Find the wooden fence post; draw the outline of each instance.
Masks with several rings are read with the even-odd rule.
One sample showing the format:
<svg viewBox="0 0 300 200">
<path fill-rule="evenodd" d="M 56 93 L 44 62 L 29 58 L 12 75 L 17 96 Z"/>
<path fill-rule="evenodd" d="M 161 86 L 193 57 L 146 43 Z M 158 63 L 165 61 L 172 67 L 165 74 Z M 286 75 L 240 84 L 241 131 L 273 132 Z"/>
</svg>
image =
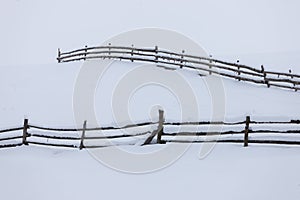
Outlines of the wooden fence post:
<svg viewBox="0 0 300 200">
<path fill-rule="evenodd" d="M 184 55 L 183 55 L 185 52 L 185 50 L 182 50 L 181 58 L 180 63 L 181 63 L 180 68 L 183 68 L 183 63 Z"/>
<path fill-rule="evenodd" d="M 261 65 L 261 71 L 264 75 L 264 67 L 265 66 Z"/>
<path fill-rule="evenodd" d="M 86 127 L 87 122 L 85 119 L 83 126 L 82 134 L 81 137 L 79 149 L 82 150 L 83 147 L 84 149 L 84 142 Z"/>
<path fill-rule="evenodd" d="M 87 52 L 87 47 L 89 46 L 85 45 L 85 49 L 84 60 L 86 60 Z"/>
<path fill-rule="evenodd" d="M 24 145 L 28 145 L 28 142 L 26 141 L 28 133 L 27 134 L 28 127 L 29 129 L 28 123 L 28 119 L 24 119 L 23 132 L 22 144 Z"/>
<path fill-rule="evenodd" d="M 109 48 L 108 47 L 109 53 L 108 53 L 110 56 L 111 52 L 111 43 L 108 44 Z"/>
<path fill-rule="evenodd" d="M 58 56 L 57 59 L 59 64 L 61 61 L 60 56 L 61 58 L 61 52 L 59 47 L 58 50 Z"/>
<path fill-rule="evenodd" d="M 161 137 L 163 133 L 164 116 L 164 112 L 163 110 L 159 110 L 159 121 L 158 128 L 157 133 L 158 131 L 157 136 L 157 143 L 161 144 L 162 143 L 161 138 Z"/>
<path fill-rule="evenodd" d="M 269 80 L 268 82 L 266 75 L 267 77 L 267 73 L 266 73 L 263 65 L 261 65 L 261 70 L 263 74 L 264 80 L 265 85 L 266 84 L 268 88 L 270 87 Z"/>
<path fill-rule="evenodd" d="M 289 73 L 291 74 L 291 79 L 293 79 L 293 75 L 290 73 L 292 73 L 291 69 L 289 69 Z"/>
<path fill-rule="evenodd" d="M 238 74 L 239 78 L 238 76 L 238 81 L 241 81 L 240 74 L 241 76 L 240 67 L 239 65 L 238 67 Z"/>
<path fill-rule="evenodd" d="M 249 128 L 250 120 L 250 116 L 247 116 L 246 119 L 246 124 L 244 132 L 244 147 L 247 147 L 248 145 L 248 140 Z"/>
<path fill-rule="evenodd" d="M 158 55 L 157 57 L 158 51 L 158 46 L 155 46 L 155 50 L 154 48 L 155 52 L 155 61 L 157 64 L 158 60 Z"/>
<path fill-rule="evenodd" d="M 131 62 L 135 61 L 133 59 L 133 54 L 134 50 L 132 49 L 134 49 L 134 45 L 132 43 L 131 56 Z"/>
<path fill-rule="evenodd" d="M 159 119 L 158 128 L 151 133 L 151 135 L 147 138 L 143 144 L 143 145 L 147 145 L 150 144 L 154 137 L 157 135 L 157 143 L 161 143 L 161 135 L 163 134 L 163 130 L 164 116 L 164 112 L 163 110 L 159 110 Z"/>
<path fill-rule="evenodd" d="M 212 55 L 209 55 L 209 63 L 212 64 Z M 212 68 L 212 66 L 210 64 L 209 67 L 210 71 Z M 209 71 L 209 75 L 213 74 L 211 73 L 213 72 Z"/>
<path fill-rule="evenodd" d="M 237 77 L 238 81 L 241 81 L 240 74 L 242 73 L 240 71 L 239 60 L 236 61 L 238 66 L 237 65 L 237 69 L 238 79 Z"/>
</svg>

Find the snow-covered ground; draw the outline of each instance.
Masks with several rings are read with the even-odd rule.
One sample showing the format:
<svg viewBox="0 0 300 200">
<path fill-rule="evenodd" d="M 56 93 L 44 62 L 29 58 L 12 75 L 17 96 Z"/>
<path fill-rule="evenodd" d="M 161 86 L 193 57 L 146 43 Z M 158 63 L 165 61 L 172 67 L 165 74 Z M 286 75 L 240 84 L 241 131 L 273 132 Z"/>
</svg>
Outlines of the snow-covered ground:
<svg viewBox="0 0 300 200">
<path fill-rule="evenodd" d="M 95 160 L 85 151 L 39 148 L 41 147 L 24 147 L 1 150 L 1 169 L 0 174 L 1 180 L 1 196 L 7 199 L 82 199 L 87 198 L 94 199 L 105 198 L 116 199 L 120 198 L 129 199 L 153 199 L 157 198 L 164 199 L 269 199 L 300 199 L 300 175 L 298 171 L 300 167 L 299 157 L 300 147 L 256 146 L 252 145 L 248 148 L 244 148 L 239 145 L 218 144 L 210 155 L 203 160 L 199 160 L 197 156 L 200 146 L 195 144 L 174 164 L 165 169 L 152 173 L 137 175 L 121 173 L 104 166 Z M 141 151 L 152 147 L 144 146 Z M 137 165 L 140 163 L 131 163 Z"/>
<path fill-rule="evenodd" d="M 88 44 L 92 46 L 100 44 L 112 35 L 128 30 L 144 27 L 157 27 L 171 29 L 187 35 L 205 47 L 208 52 L 215 58 L 233 62 L 239 59 L 241 64 L 247 64 L 257 68 L 262 64 L 268 69 L 287 72 L 290 68 L 295 73 L 300 74 L 300 53 L 298 1 L 240 1 L 236 0 L 222 1 L 163 1 L 156 0 L 147 2 L 139 0 L 117 1 L 50 1 L 46 2 L 21 0 L 13 1 L 4 0 L 0 4 L 1 35 L 0 84 L 0 129 L 22 125 L 24 117 L 29 118 L 30 123 L 50 127 L 74 127 L 73 91 L 82 62 L 57 64 L 55 58 L 57 48 L 72 49 Z M 120 199 L 244 199 L 300 199 L 300 147 L 279 145 L 251 145 L 245 149 L 241 144 L 217 144 L 204 159 L 198 159 L 202 144 L 193 144 L 178 160 L 157 171 L 139 174 L 126 173 L 115 170 L 96 160 L 86 150 L 38 147 L 33 145 L 14 148 L 0 149 L 0 199 L 97 199 L 101 198 Z M 300 119 L 300 93 L 225 79 L 222 79 L 224 91 L 224 121 L 241 121 L 249 114 L 252 120 L 274 120 L 287 121 L 293 119 Z M 136 91 L 127 103 L 132 121 L 157 121 L 157 104 L 164 107 L 167 121 L 194 120 L 188 114 L 185 119 L 181 119 L 180 104 L 171 92 L 154 84 Z M 137 63 L 115 62 L 99 81 L 95 95 L 95 104 L 97 120 L 100 125 L 110 125 L 115 121 L 111 108 L 113 89 L 122 78 L 136 67 Z M 175 72 L 156 68 L 162 74 L 178 73 L 191 87 L 197 101 L 198 113 L 197 120 L 210 120 L 213 112 L 213 104 L 206 83 L 215 79 L 211 77 L 200 78 L 196 73 L 179 70 Z M 158 151 L 169 146 L 168 144 L 143 146 L 135 145 L 119 147 L 125 151 L 141 154 Z M 139 166 L 144 163 L 133 162 L 126 165 Z M 183 144 L 176 144 L 174 148 L 180 149 Z M 295 139 L 289 136 L 284 139 Z M 102 151 L 110 151 L 109 147 Z"/>
<path fill-rule="evenodd" d="M 116 171 L 96 160 L 85 150 L 72 150 L 61 148 L 48 148 L 32 146 L 0 150 L 1 169 L 0 176 L 2 180 L 0 184 L 1 195 L 15 199 L 45 199 L 66 198 L 71 199 L 94 198 L 115 198 L 152 199 L 157 197 L 179 199 L 185 198 L 238 199 L 281 199 L 285 198 L 296 199 L 300 198 L 300 179 L 298 171 L 300 164 L 299 156 L 300 146 L 252 145 L 244 149 L 241 144 L 217 144 L 211 153 L 201 161 L 198 157 L 202 145 L 194 143 L 180 159 L 163 169 L 149 173 L 137 175 Z M 30 123 L 53 127 L 74 127 L 72 104 L 72 88 L 81 63 L 70 63 L 39 66 L 12 66 L 2 68 L 1 79 L 1 90 L 2 94 L 1 105 L 1 128 L 21 125 L 24 116 L 29 117 Z M 253 120 L 282 120 L 299 119 L 299 107 L 300 97 L 299 92 L 288 91 L 224 79 L 226 121 L 244 120 L 246 115 L 251 115 Z M 162 88 L 152 87 L 147 87 L 135 94 L 130 103 L 133 121 L 151 120 L 151 112 L 143 107 L 159 103 L 165 107 L 166 119 L 171 121 L 176 120 L 178 107 L 172 95 L 166 94 L 156 98 L 154 94 Z M 101 81 L 97 90 L 96 99 L 101 95 L 101 104 L 96 105 L 100 118 L 99 123 L 107 125 L 114 120 L 110 108 L 111 92 L 118 79 L 137 65 L 130 63 L 116 62 L 110 68 Z M 180 73 L 188 80 L 195 92 L 200 112 L 199 119 L 209 120 L 211 112 L 211 100 L 204 81 L 207 77 L 201 78 L 194 73 L 182 71 Z M 159 150 L 165 145 L 138 146 L 123 146 L 122 149 L 140 153 Z M 128 165 L 139 165 L 142 163 L 131 163 Z"/>
</svg>

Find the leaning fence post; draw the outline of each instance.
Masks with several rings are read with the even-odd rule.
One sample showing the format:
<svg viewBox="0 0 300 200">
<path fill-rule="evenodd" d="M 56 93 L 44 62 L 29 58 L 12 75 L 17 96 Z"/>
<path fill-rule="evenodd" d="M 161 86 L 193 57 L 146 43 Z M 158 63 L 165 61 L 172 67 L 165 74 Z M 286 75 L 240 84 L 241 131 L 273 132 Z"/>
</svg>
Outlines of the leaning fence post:
<svg viewBox="0 0 300 200">
<path fill-rule="evenodd" d="M 28 142 L 26 141 L 28 133 L 27 132 L 29 126 L 28 125 L 28 119 L 24 119 L 23 132 L 22 144 L 24 145 L 28 145 Z"/>
<path fill-rule="evenodd" d="M 248 140 L 249 128 L 250 120 L 250 116 L 247 116 L 246 119 L 246 124 L 244 132 L 244 147 L 247 147 L 248 145 Z"/>
<path fill-rule="evenodd" d="M 154 137 L 157 135 L 157 143 L 161 143 L 161 136 L 163 133 L 163 127 L 164 119 L 163 115 L 164 111 L 163 110 L 159 110 L 159 120 L 157 129 L 152 131 L 152 132 L 148 138 L 146 138 L 145 143 L 144 141 L 143 145 L 147 145 L 150 144 Z"/>
<path fill-rule="evenodd" d="M 157 132 L 158 130 L 157 137 L 157 143 L 161 144 L 162 143 L 161 139 L 162 133 L 163 135 L 163 130 L 164 116 L 164 112 L 163 110 L 159 110 L 159 121 L 158 128 Z"/>
<path fill-rule="evenodd" d="M 84 143 L 83 145 L 84 141 L 86 128 L 87 121 L 85 119 L 83 126 L 82 134 L 81 137 L 79 149 L 82 150 L 83 146 L 84 148 Z"/>
</svg>

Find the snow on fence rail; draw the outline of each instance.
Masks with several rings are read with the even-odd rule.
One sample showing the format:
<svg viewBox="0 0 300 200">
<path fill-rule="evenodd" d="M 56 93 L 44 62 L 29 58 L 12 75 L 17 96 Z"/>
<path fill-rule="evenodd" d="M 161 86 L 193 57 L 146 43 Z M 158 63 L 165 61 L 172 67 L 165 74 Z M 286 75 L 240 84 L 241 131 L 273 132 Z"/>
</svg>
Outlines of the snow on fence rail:
<svg viewBox="0 0 300 200">
<path fill-rule="evenodd" d="M 109 46 L 87 47 L 67 52 L 62 52 L 58 48 L 58 55 L 57 59 L 59 63 L 83 60 L 98 59 L 113 59 L 133 62 L 138 61 L 143 62 L 156 63 L 158 67 L 170 66 L 174 69 L 181 68 L 196 70 L 199 75 L 210 74 L 215 74 L 240 81 L 244 81 L 259 84 L 267 85 L 268 87 L 272 86 L 287 89 L 291 89 L 295 91 L 300 91 L 300 75 L 294 74 L 289 69 L 289 73 L 277 72 L 265 70 L 263 65 L 258 69 L 245 65 L 227 62 L 215 59 L 186 54 L 182 50 L 182 53 L 177 53 L 161 49 L 156 46 L 153 48 L 142 48 L 107 45 Z"/>
<path fill-rule="evenodd" d="M 0 148 L 14 147 L 24 145 L 38 145 L 59 147 L 76 148 L 80 149 L 87 148 L 96 148 L 114 145 L 129 145 L 128 141 L 115 142 L 116 139 L 133 138 L 140 141 L 141 146 L 155 143 L 154 139 L 156 136 L 156 143 L 163 144 L 172 142 L 181 143 L 219 142 L 224 143 L 243 143 L 245 147 L 250 143 L 265 144 L 273 144 L 300 145 L 300 120 L 280 121 L 252 121 L 248 115 L 244 121 L 232 122 L 215 121 L 189 122 L 165 122 L 164 115 L 164 111 L 159 110 L 159 122 L 148 122 L 118 127 L 95 127 L 93 128 L 87 127 L 87 121 L 84 121 L 82 128 L 51 128 L 38 126 L 30 124 L 28 119 L 24 119 L 23 126 L 9 129 L 0 130 Z M 100 131 L 107 131 L 131 129 L 137 129 L 142 127 L 148 130 L 143 132 L 139 129 L 137 133 L 116 134 L 104 134 Z M 88 131 L 96 131 L 97 135 L 89 135 Z M 109 142 L 103 145 L 99 145 L 99 140 Z M 185 131 L 185 128 L 192 128 L 194 131 Z M 96 143 L 90 144 L 87 141 L 96 140 Z M 35 132 L 32 130 L 38 130 L 44 132 Z M 222 129 L 213 129 L 217 126 Z M 154 129 L 151 130 L 151 126 L 155 126 Z M 180 129 L 178 132 L 178 126 Z"/>
</svg>

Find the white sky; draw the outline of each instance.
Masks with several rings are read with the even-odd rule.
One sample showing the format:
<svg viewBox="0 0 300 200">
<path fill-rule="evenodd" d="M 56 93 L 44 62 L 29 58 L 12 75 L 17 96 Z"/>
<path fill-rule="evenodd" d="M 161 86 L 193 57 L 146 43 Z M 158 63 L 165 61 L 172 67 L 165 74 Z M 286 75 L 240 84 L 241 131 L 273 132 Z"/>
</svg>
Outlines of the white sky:
<svg viewBox="0 0 300 200">
<path fill-rule="evenodd" d="M 149 1 L 141 0 L 111 0 L 107 1 L 91 0 L 82 0 L 78 1 L 70 0 L 50 0 L 46 1 L 36 0 L 1 0 L 0 6 L 1 44 L 0 53 L 1 57 L 0 66 L 18 64 L 39 64 L 54 63 L 58 47 L 67 50 L 84 46 L 100 44 L 113 35 L 129 30 L 145 27 L 156 27 L 174 30 L 188 36 L 200 44 L 210 53 L 217 56 L 265 53 L 276 53 L 285 52 L 300 53 L 300 28 L 299 24 L 300 14 L 300 1 L 294 0 L 251 0 L 247 1 L 237 0 L 231 0 L 225 1 L 219 0 L 153 0 Z"/>
</svg>

